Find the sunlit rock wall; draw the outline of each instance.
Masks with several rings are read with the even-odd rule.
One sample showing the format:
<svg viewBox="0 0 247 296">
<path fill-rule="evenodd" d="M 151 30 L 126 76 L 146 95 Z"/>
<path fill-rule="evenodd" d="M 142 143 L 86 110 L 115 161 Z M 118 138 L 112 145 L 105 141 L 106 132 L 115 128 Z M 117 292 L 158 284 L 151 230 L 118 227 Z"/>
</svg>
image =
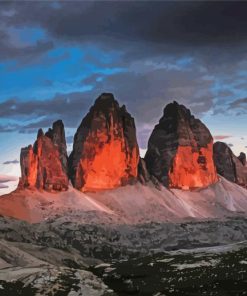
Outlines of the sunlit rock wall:
<svg viewBox="0 0 247 296">
<path fill-rule="evenodd" d="M 126 110 L 125 106 L 120 107 L 118 103 L 114 98 L 112 94 L 104 93 L 97 99 L 84 119 L 78 129 L 75 135 L 74 140 L 73 150 L 69 158 L 70 176 L 74 187 L 82 191 L 94 191 L 114 188 L 135 182 L 137 177 L 137 169 L 139 158 L 139 150 L 136 138 L 136 133 L 134 120 Z"/>
<path fill-rule="evenodd" d="M 205 187 L 218 181 L 215 165 L 213 161 L 213 139 L 208 129 L 200 120 L 195 118 L 186 107 L 174 102 L 165 107 L 163 115 L 159 122 L 155 127 L 150 137 L 148 144 L 148 149 L 145 158 L 146 164 L 150 174 L 155 176 L 162 184 L 170 188 L 191 189 Z"/>
</svg>

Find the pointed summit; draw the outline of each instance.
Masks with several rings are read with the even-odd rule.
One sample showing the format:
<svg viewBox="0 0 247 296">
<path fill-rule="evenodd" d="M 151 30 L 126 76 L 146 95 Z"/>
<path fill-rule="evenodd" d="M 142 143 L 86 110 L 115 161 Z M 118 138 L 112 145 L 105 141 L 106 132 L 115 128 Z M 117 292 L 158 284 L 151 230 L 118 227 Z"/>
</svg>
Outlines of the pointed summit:
<svg viewBox="0 0 247 296">
<path fill-rule="evenodd" d="M 145 156 L 145 160 L 150 174 L 155 176 L 163 185 L 172 188 L 188 189 L 204 187 L 216 182 L 218 180 L 215 167 L 213 161 L 213 139 L 207 127 L 198 119 L 196 119 L 186 107 L 175 102 L 167 105 L 164 109 L 163 115 L 159 122 L 155 127 L 149 139 L 147 152 Z"/>
<path fill-rule="evenodd" d="M 37 139 L 43 136 L 44 136 L 43 128 L 42 130 L 41 127 L 38 131 L 37 135 Z"/>
<path fill-rule="evenodd" d="M 139 158 L 139 151 L 136 137 L 136 133 L 134 120 L 125 108 L 121 108 L 111 93 L 103 93 L 96 99 L 95 104 L 91 107 L 89 112 L 82 121 L 75 135 L 74 140 L 73 150 L 69 158 L 70 174 L 74 187 L 83 191 L 93 191 L 113 188 L 130 183 L 136 180 L 137 176 L 137 169 Z"/>
</svg>

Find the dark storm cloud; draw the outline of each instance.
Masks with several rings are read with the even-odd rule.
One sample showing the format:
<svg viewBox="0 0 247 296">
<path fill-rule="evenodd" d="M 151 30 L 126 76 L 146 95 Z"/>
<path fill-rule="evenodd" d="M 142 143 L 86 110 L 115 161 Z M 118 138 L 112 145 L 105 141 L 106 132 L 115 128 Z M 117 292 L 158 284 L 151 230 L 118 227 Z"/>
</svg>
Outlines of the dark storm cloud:
<svg viewBox="0 0 247 296">
<path fill-rule="evenodd" d="M 25 2 L 24 3 L 18 2 L 10 4 L 16 12 L 14 15 L 4 18 L 6 23 L 20 25 L 40 24 L 55 36 L 70 39 L 87 39 L 91 36 L 106 36 L 131 40 L 142 40 L 159 43 L 186 44 L 190 47 L 191 43 L 199 45 L 211 44 L 242 43 L 247 36 L 246 31 L 247 22 L 246 15 L 247 3 L 234 1 L 225 3 L 219 2 L 156 2 L 155 5 L 151 2 L 115 2 L 111 1 L 105 2 L 101 1 L 95 2 L 75 2 L 69 1 L 60 3 L 59 8 L 56 8 L 50 3 L 44 1 L 35 3 Z M 30 7 L 32 7 L 32 13 L 30 13 Z"/>
<path fill-rule="evenodd" d="M 5 3 L 1 10 L 5 12 L 1 20 L 5 27 L 12 26 L 22 27 L 29 26 L 41 27 L 46 33 L 47 42 L 52 42 L 56 44 L 61 41 L 71 45 L 76 43 L 83 47 L 86 44 L 91 43 L 100 47 L 106 51 L 115 50 L 122 52 L 121 59 L 117 61 L 117 65 L 128 68 L 131 63 L 139 60 L 144 63 L 146 59 L 154 60 L 158 63 L 169 57 L 178 58 L 185 55 L 194 58 L 197 64 L 210 70 L 225 73 L 233 73 L 238 70 L 240 62 L 246 58 L 247 19 L 245 13 L 247 6 L 247 2 L 181 2 L 140 2 L 134 1 L 118 2 L 108 1 L 89 2 L 69 1 L 59 2 L 59 5 L 47 1 L 30 2 L 19 2 Z M 7 13 L 11 10 L 15 13 Z M 8 52 L 4 47 L 3 51 Z"/>
<path fill-rule="evenodd" d="M 229 85 L 241 67 L 245 68 L 247 28 L 247 20 L 246 16 L 247 2 L 154 2 L 129 1 L 123 2 L 92 2 L 66 1 L 60 2 L 56 5 L 49 1 L 27 2 L 18 2 L 4 3 L 0 8 L 0 29 L 2 33 L 0 37 L 0 59 L 13 58 L 26 60 L 30 57 L 40 55 L 54 47 L 67 45 L 71 46 L 75 45 L 83 47 L 89 44 L 100 47 L 103 52 L 109 53 L 115 50 L 121 53 L 116 61 L 112 62 L 111 66 L 122 67 L 127 72 L 110 75 L 104 75 L 98 72 L 84 79 L 80 84 L 92 86 L 92 91 L 86 93 L 76 92 L 68 94 L 58 94 L 49 100 L 36 100 L 23 102 L 19 99 L 9 99 L 0 104 L 0 117 L 9 118 L 25 118 L 38 120 L 15 128 L 24 133 L 32 133 L 41 127 L 49 127 L 54 120 L 62 119 L 67 127 L 77 127 L 90 106 L 101 92 L 113 92 L 120 103 L 124 103 L 136 120 L 139 134 L 142 140 L 140 146 L 145 148 L 145 141 L 153 127 L 162 114 L 163 107 L 172 100 L 176 100 L 192 109 L 192 112 L 198 115 L 213 109 L 215 114 L 224 112 L 228 105 L 224 98 L 235 94 L 231 89 L 219 89 L 216 97 L 213 88 L 216 77 L 222 77 L 223 82 Z M 10 44 L 8 40 L 8 31 L 9 27 L 40 27 L 45 33 L 45 39 L 29 46 L 26 51 Z M 244 99 L 231 103 L 230 107 L 235 108 L 246 106 Z M 52 88 L 56 81 L 44 80 L 44 85 Z M 182 64 L 175 64 L 178 59 L 185 58 Z M 44 60 L 44 64 L 51 64 L 50 57 Z M 61 59 L 71 59 L 67 53 Z M 55 63 L 60 57 L 53 57 Z"/>
<path fill-rule="evenodd" d="M 122 48 L 123 44 L 119 41 L 125 42 L 125 52 L 131 51 L 134 58 L 133 52 L 141 55 L 159 51 L 166 54 L 184 51 L 192 49 L 192 54 L 198 54 L 203 46 L 210 53 L 209 47 L 220 47 L 221 55 L 214 56 L 217 60 L 223 58 L 225 53 L 237 45 L 246 43 L 247 31 L 247 21 L 246 14 L 247 2 L 200 2 L 166 2 L 130 2 L 109 1 L 87 2 L 69 1 L 60 2 L 57 8 L 49 2 L 41 1 L 39 2 L 15 2 L 10 4 L 8 9 L 12 9 L 16 12 L 9 16 L 4 16 L 1 21 L 9 26 L 27 26 L 34 25 L 43 27 L 49 36 L 68 41 L 100 43 L 103 47 Z M 138 43 L 145 43 L 146 48 L 139 48 Z M 6 11 L 6 5 L 1 9 Z"/>
</svg>

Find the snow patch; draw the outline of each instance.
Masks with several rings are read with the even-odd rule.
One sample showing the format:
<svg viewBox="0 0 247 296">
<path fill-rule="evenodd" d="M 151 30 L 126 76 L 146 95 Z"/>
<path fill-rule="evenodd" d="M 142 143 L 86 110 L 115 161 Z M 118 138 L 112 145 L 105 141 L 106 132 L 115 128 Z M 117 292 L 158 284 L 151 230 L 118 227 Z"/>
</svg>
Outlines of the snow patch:
<svg viewBox="0 0 247 296">
<path fill-rule="evenodd" d="M 170 266 L 172 266 L 178 269 L 178 270 L 191 269 L 199 267 L 203 267 L 214 266 L 218 264 L 219 262 L 219 260 L 214 260 L 212 259 L 208 261 L 203 260 L 198 262 L 187 264 L 174 264 Z"/>
</svg>

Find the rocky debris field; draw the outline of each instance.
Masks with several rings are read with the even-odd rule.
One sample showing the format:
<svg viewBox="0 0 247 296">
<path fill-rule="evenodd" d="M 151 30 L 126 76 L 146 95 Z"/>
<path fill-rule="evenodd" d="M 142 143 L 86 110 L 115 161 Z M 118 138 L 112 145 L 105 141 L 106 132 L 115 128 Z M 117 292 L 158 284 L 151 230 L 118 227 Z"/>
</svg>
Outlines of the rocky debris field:
<svg viewBox="0 0 247 296">
<path fill-rule="evenodd" d="M 238 296 L 247 295 L 247 242 L 242 243 L 225 247 L 209 248 L 186 251 L 167 252 L 130 260 L 117 262 L 107 265 L 100 265 L 91 269 L 95 274 L 103 279 L 105 283 L 119 295 L 155 295 L 190 296 L 194 295 L 219 296 Z"/>
<path fill-rule="evenodd" d="M 247 288 L 247 222 L 247 218 L 228 218 L 221 220 L 195 222 L 191 220 L 183 223 L 151 223 L 140 225 L 83 224 L 65 221 L 63 217 L 35 224 L 31 224 L 8 218 L 0 217 L 0 295 L 26 295 L 65 295 L 73 296 L 86 295 L 191 295 L 245 295 Z"/>
</svg>

